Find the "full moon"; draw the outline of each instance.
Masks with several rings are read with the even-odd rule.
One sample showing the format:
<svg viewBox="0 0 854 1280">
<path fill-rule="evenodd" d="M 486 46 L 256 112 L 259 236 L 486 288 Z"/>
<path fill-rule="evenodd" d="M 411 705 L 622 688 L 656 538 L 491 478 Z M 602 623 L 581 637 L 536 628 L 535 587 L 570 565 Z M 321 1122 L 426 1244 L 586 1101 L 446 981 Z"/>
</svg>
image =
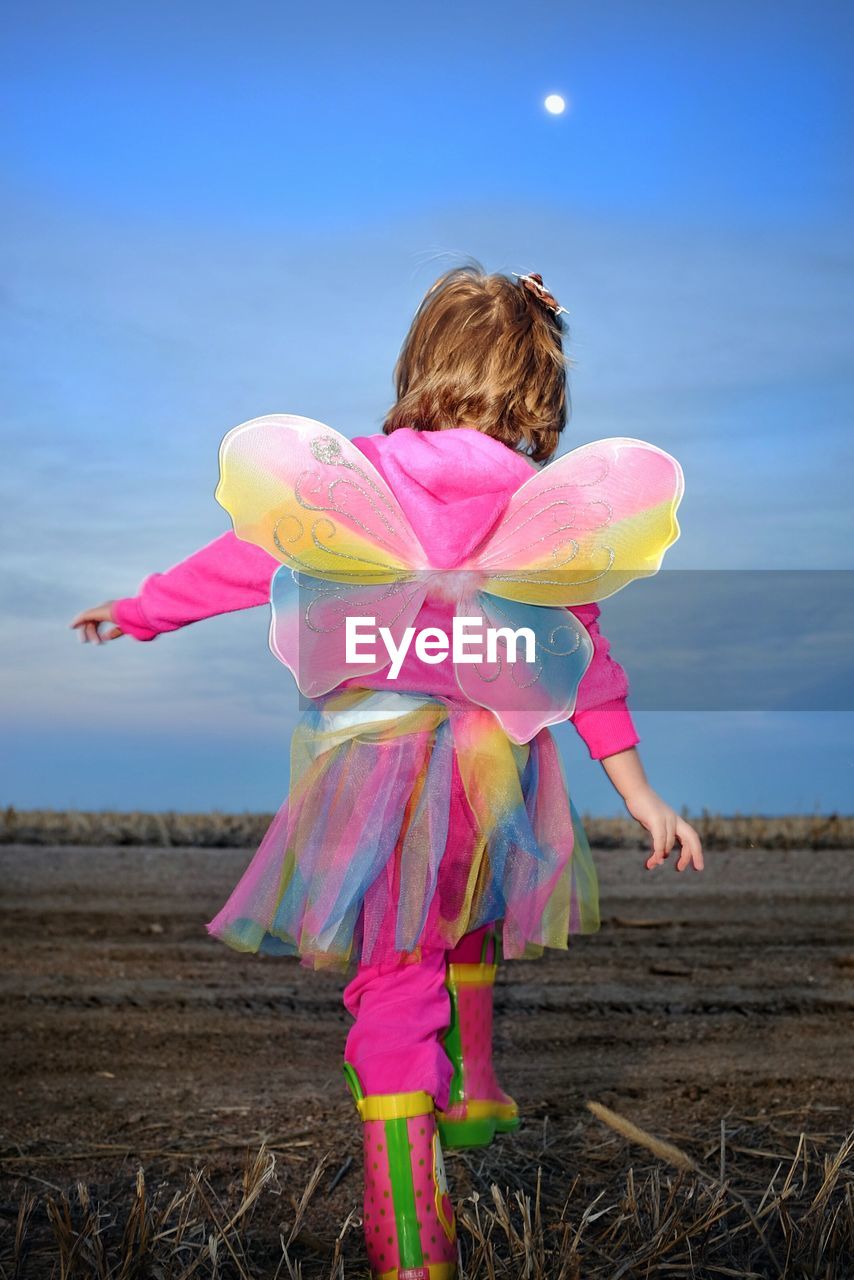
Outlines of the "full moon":
<svg viewBox="0 0 854 1280">
<path fill-rule="evenodd" d="M 566 108 L 566 103 L 564 98 L 558 94 L 549 94 L 544 101 L 544 106 L 547 112 L 554 115 L 558 115 L 563 114 Z"/>
</svg>

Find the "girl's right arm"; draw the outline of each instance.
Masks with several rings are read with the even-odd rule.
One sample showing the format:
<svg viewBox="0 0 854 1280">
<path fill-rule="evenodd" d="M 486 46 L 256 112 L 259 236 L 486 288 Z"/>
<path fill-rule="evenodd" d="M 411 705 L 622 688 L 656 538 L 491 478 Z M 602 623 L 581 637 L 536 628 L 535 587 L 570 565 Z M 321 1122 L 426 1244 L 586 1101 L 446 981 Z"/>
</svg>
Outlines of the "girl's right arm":
<svg viewBox="0 0 854 1280">
<path fill-rule="evenodd" d="M 579 686 L 575 713 L 570 719 L 587 745 L 591 757 L 600 761 L 609 779 L 622 798 L 628 811 L 652 836 L 652 852 L 646 863 L 648 870 L 661 864 L 678 841 L 682 847 L 677 870 L 693 865 L 698 871 L 703 868 L 702 846 L 697 831 L 654 792 L 647 779 L 636 747 L 640 740 L 627 707 L 628 680 L 622 667 L 610 656 L 610 645 L 599 629 L 600 608 L 596 603 L 571 608 L 587 630 L 593 643 L 593 658 Z"/>
<path fill-rule="evenodd" d="M 698 872 L 704 868 L 702 845 L 697 831 L 653 790 L 647 778 L 639 754 L 634 746 L 601 759 L 601 763 L 613 786 L 621 796 L 630 815 L 646 829 L 652 838 L 652 851 L 645 864 L 649 870 L 663 863 L 678 841 L 681 848 L 676 867 L 679 872 L 692 865 Z"/>
<path fill-rule="evenodd" d="M 106 602 L 81 612 L 70 623 L 71 628 L 80 628 L 81 640 L 99 643 L 128 634 L 139 641 L 149 641 L 161 634 L 219 614 L 269 603 L 271 578 L 280 563 L 261 547 L 240 539 L 230 530 L 164 572 L 156 572 L 144 579 L 136 595 Z M 100 622 L 112 622 L 116 625 L 102 635 L 98 630 Z"/>
</svg>

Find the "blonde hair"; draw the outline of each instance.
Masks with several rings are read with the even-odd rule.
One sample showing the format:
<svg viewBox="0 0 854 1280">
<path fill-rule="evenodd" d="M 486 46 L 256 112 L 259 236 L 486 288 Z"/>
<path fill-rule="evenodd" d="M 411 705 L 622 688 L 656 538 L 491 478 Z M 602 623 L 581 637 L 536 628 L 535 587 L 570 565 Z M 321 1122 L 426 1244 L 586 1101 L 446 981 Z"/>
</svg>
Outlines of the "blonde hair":
<svg viewBox="0 0 854 1280">
<path fill-rule="evenodd" d="M 538 462 L 548 459 L 556 449 L 568 418 L 567 360 L 563 354 L 562 336 L 566 331 L 559 318 L 527 288 L 502 273 L 487 274 L 478 263 L 449 269 L 432 285 L 419 306 L 402 347 L 394 371 L 397 400 L 382 423 L 386 435 L 403 426 L 430 432 L 469 423 L 508 446 L 522 451 Z"/>
</svg>

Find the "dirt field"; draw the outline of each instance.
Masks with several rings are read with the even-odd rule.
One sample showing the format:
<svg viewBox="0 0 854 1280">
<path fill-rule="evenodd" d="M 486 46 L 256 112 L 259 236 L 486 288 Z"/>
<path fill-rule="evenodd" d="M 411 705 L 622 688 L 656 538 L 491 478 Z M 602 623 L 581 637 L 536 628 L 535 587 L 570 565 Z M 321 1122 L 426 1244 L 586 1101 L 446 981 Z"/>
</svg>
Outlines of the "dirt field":
<svg viewBox="0 0 854 1280">
<path fill-rule="evenodd" d="M 263 1141 L 277 1153 L 283 1221 L 320 1155 L 330 1152 L 325 1181 L 306 1212 L 304 1241 L 330 1241 L 359 1197 L 359 1132 L 339 1067 L 348 1018 L 340 1003 L 341 980 L 304 971 L 293 961 L 239 956 L 206 936 L 203 925 L 221 905 L 252 851 L 5 847 L 2 851 L 2 1094 L 3 1210 L 7 1219 L 24 1188 L 43 1193 L 86 1180 L 96 1191 L 131 1185 L 138 1165 L 167 1182 L 202 1160 L 226 1181 Z M 599 853 L 603 929 L 545 962 L 505 964 L 497 992 L 497 1051 L 502 1082 L 520 1101 L 526 1129 L 478 1157 L 451 1154 L 447 1164 L 458 1193 L 529 1183 L 531 1165 L 545 1154 L 551 1177 L 566 1191 L 580 1168 L 592 1199 L 599 1174 L 651 1161 L 592 1117 L 585 1101 L 598 1100 L 718 1171 L 722 1120 L 727 1171 L 741 1163 L 748 1183 L 795 1154 L 802 1129 L 832 1153 L 854 1121 L 854 991 L 854 854 L 845 851 L 775 852 L 753 850 L 708 854 L 706 872 L 645 871 L 642 851 Z M 353 1233 L 346 1274 L 360 1276 L 358 1234 Z M 776 1147 L 762 1154 L 752 1124 L 775 1134 Z M 821 1276 L 854 1276 L 854 1261 L 841 1259 Z M 327 1186 L 349 1157 L 353 1160 L 330 1193 Z"/>
</svg>

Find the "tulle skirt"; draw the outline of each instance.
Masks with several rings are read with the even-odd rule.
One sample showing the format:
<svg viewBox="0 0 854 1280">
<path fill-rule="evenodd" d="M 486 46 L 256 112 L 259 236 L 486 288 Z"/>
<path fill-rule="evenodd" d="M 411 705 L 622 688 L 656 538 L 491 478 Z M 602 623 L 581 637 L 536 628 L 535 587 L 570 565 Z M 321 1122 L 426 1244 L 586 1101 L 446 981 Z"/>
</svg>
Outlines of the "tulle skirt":
<svg viewBox="0 0 854 1280">
<path fill-rule="evenodd" d="M 507 958 L 539 956 L 545 947 L 566 949 L 571 934 L 594 932 L 599 926 L 598 884 L 590 849 L 567 791 L 562 764 L 552 735 L 546 728 L 524 746 L 512 743 L 490 712 L 474 704 L 438 696 L 346 688 L 317 699 L 303 715 L 292 736 L 290 793 L 224 908 L 206 928 L 236 950 L 300 956 L 310 967 L 346 969 L 351 962 L 378 963 L 392 958 L 419 959 L 422 948 L 451 948 L 467 933 L 491 921 L 502 921 L 502 949 Z"/>
</svg>

